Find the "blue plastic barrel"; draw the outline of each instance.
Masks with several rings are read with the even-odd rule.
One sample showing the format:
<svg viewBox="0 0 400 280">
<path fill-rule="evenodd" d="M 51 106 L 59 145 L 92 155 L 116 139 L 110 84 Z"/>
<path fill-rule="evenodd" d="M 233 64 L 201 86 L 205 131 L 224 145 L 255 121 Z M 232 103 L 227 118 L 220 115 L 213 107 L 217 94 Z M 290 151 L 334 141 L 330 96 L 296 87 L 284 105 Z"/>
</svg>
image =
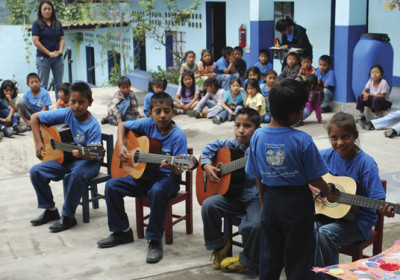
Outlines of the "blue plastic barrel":
<svg viewBox="0 0 400 280">
<path fill-rule="evenodd" d="M 394 54 L 392 46 L 389 41 L 391 41 L 387 34 L 369 33 L 362 33 L 360 39 L 357 43 L 354 49 L 353 54 L 352 84 L 352 88 L 355 99 L 363 90 L 367 82 L 370 78 L 370 69 L 373 65 L 378 64 L 382 66 L 384 71 L 384 78 L 392 89 L 393 65 Z"/>
</svg>

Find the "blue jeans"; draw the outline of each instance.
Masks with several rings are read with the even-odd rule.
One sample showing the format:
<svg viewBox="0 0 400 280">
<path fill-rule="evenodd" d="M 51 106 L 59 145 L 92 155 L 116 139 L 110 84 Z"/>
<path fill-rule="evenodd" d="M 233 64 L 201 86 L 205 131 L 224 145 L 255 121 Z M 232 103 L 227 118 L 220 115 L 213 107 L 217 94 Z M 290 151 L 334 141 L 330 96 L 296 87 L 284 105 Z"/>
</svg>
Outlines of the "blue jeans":
<svg viewBox="0 0 400 280">
<path fill-rule="evenodd" d="M 383 129 L 396 123 L 400 121 L 400 110 L 399 110 L 388 114 L 388 115 L 381 118 L 371 120 L 372 123 L 375 129 L 378 130 Z M 398 124 L 392 127 L 397 133 L 399 136 L 400 134 L 400 124 Z"/>
<path fill-rule="evenodd" d="M 227 110 L 223 110 L 217 114 L 216 117 L 218 117 L 221 121 L 222 122 L 226 121 L 227 119 L 228 121 L 229 112 Z M 234 111 L 233 114 L 234 117 L 240 109 L 243 107 L 241 106 L 237 106 Z"/>
<path fill-rule="evenodd" d="M 125 210 L 123 198 L 126 196 L 134 197 L 147 196 L 151 210 L 148 224 L 146 232 L 146 239 L 151 240 L 162 240 L 164 229 L 164 223 L 169 201 L 179 190 L 180 177 L 178 176 L 162 174 L 158 173 L 154 182 L 145 182 L 141 180 L 137 180 L 130 176 L 111 179 L 106 184 L 105 193 L 105 197 L 107 205 L 108 222 L 109 230 L 112 232 L 119 232 L 129 228 L 129 222 Z"/>
<path fill-rule="evenodd" d="M 269 113 L 267 111 L 265 115 L 261 117 L 261 122 L 264 123 L 270 123 L 272 119 Z"/>
<path fill-rule="evenodd" d="M 118 110 L 121 115 L 121 119 L 124 121 L 133 120 L 133 119 L 132 115 L 127 115 L 127 113 L 130 107 L 130 101 L 128 100 L 122 100 L 124 101 L 120 102 Z"/>
<path fill-rule="evenodd" d="M 41 56 L 36 58 L 36 64 L 38 72 L 41 82 L 41 86 L 46 89 L 49 83 L 50 69 L 52 73 L 54 81 L 54 88 L 55 92 L 56 100 L 58 100 L 58 91 L 60 86 L 62 82 L 64 71 L 64 63 L 63 56 L 61 55 L 56 58 L 45 57 Z"/>
<path fill-rule="evenodd" d="M 333 99 L 333 96 L 334 94 L 332 90 L 327 88 L 324 88 L 323 93 L 324 91 L 324 98 L 322 103 L 321 104 L 321 109 L 324 108 L 325 108 L 329 107 L 330 103 L 330 101 L 334 100 Z"/>
<path fill-rule="evenodd" d="M 230 83 L 231 79 L 235 78 L 239 78 L 239 75 L 235 73 L 236 74 L 218 74 L 216 78 L 217 80 L 221 85 L 221 87 L 225 89 L 225 91 L 226 91 L 230 90 Z"/>
<path fill-rule="evenodd" d="M 304 108 L 302 120 L 304 120 L 310 116 L 311 114 L 312 113 L 308 112 L 309 111 L 305 108 Z"/>
<path fill-rule="evenodd" d="M 319 217 L 317 222 L 314 223 L 314 231 L 317 243 L 316 242 L 315 260 L 314 265 L 318 267 L 323 267 L 333 265 L 339 263 L 339 256 L 338 249 L 339 247 L 351 244 L 365 240 L 359 228 L 356 223 L 343 220 L 344 219 L 336 220 L 326 217 Z M 337 279 L 322 273 L 317 273 L 316 279 L 320 280 L 325 279 Z M 317 229 L 317 225 L 319 225 L 319 230 Z"/>
<path fill-rule="evenodd" d="M 208 250 L 212 250 L 225 246 L 224 236 L 221 230 L 223 217 L 235 217 L 242 214 L 242 220 L 239 226 L 239 232 L 242 234 L 243 250 L 239 255 L 239 260 L 241 264 L 252 270 L 256 269 L 259 261 L 260 239 L 261 230 L 260 221 L 260 215 L 261 203 L 259 198 L 257 197 L 245 202 L 240 199 L 240 196 L 231 196 L 215 195 L 204 200 L 201 210 L 202 214 L 205 245 Z"/>
<path fill-rule="evenodd" d="M 100 162 L 92 160 L 73 160 L 66 163 L 60 164 L 54 160 L 38 164 L 32 167 L 30 171 L 30 178 L 37 195 L 38 203 L 38 208 L 42 208 L 47 209 L 55 206 L 51 189 L 49 185 L 50 181 L 59 181 L 64 179 L 64 185 L 65 199 L 62 212 L 62 215 L 70 218 L 74 217 L 76 209 L 81 199 L 83 187 L 87 186 L 89 180 L 98 174 L 100 167 Z"/>
<path fill-rule="evenodd" d="M 7 118 L 10 112 L 9 109 L 4 109 L 0 110 L 0 118 Z M 13 126 L 14 124 L 18 124 L 19 122 L 17 118 L 16 118 L 14 114 L 11 118 L 11 122 L 9 126 Z M 0 129 L 3 125 L 3 122 L 0 121 Z"/>
</svg>

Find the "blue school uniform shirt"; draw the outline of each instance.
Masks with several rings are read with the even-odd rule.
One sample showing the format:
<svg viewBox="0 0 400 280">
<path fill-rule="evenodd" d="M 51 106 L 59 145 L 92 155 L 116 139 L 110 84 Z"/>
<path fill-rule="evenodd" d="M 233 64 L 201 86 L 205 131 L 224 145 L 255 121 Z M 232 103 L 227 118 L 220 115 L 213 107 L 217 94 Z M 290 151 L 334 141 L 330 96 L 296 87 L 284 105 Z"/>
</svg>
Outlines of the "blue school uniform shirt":
<svg viewBox="0 0 400 280">
<path fill-rule="evenodd" d="M 71 130 L 72 135 L 75 143 L 85 147 L 91 144 L 101 144 L 101 129 L 99 124 L 96 118 L 92 114 L 88 121 L 83 122 L 78 120 L 73 114 L 70 108 L 65 108 L 56 110 L 39 112 L 39 118 L 41 123 L 52 125 L 59 124 L 67 124 Z"/>
<path fill-rule="evenodd" d="M 329 172 L 315 145 L 311 136 L 304 132 L 290 127 L 266 127 L 256 130 L 251 139 L 249 149 L 249 156 L 246 168 L 246 172 L 261 179 L 262 183 L 268 186 L 294 186 L 305 185 L 311 180 L 316 179 Z"/>
<path fill-rule="evenodd" d="M 223 100 L 225 100 L 225 104 L 230 108 L 234 110 L 237 106 L 243 106 L 244 104 L 245 96 L 243 92 L 241 91 L 239 91 L 239 92 L 235 98 L 233 98 L 231 94 L 231 89 L 224 94 Z"/>
<path fill-rule="evenodd" d="M 318 79 L 322 79 L 323 83 L 331 87 L 335 87 L 335 80 L 334 71 L 331 69 L 329 69 L 326 73 L 322 74 L 319 68 L 318 68 L 315 74 L 316 75 Z"/>
<path fill-rule="evenodd" d="M 236 138 L 225 140 L 226 141 L 217 140 L 207 144 L 204 148 L 201 154 L 201 167 L 205 164 L 211 164 L 213 159 L 217 153 L 221 148 L 226 147 L 235 149 L 239 149 L 244 152 L 245 156 L 248 156 L 249 149 L 244 149 L 242 145 L 238 142 Z M 256 183 L 256 178 L 251 175 L 246 173 L 245 178 L 243 189 L 241 195 L 241 200 L 245 202 L 253 199 L 258 198 L 258 189 Z"/>
<path fill-rule="evenodd" d="M 258 61 L 254 66 L 258 67 L 262 74 L 264 74 L 267 70 L 272 69 L 273 69 L 272 63 L 268 62 L 267 61 L 266 65 L 261 65 L 260 61 Z"/>
<path fill-rule="evenodd" d="M 37 21 L 35 21 L 32 25 L 32 36 L 39 36 L 39 40 L 42 45 L 48 50 L 51 52 L 54 51 L 59 50 L 59 45 L 60 37 L 65 35 L 64 34 L 63 28 L 61 24 L 61 22 L 59 28 L 55 28 L 54 30 L 49 26 L 45 23 L 45 28 L 41 29 Z M 39 57 L 49 57 L 48 55 L 42 52 L 38 49 L 37 48 L 37 52 L 36 56 Z"/>
<path fill-rule="evenodd" d="M 272 88 L 266 89 L 267 83 L 264 83 L 260 85 L 260 89 L 261 89 L 263 95 L 268 98 L 269 97 L 269 93 L 271 89 Z"/>
<path fill-rule="evenodd" d="M 23 99 L 27 100 L 33 109 L 38 112 L 41 111 L 43 106 L 49 106 L 52 104 L 50 96 L 47 90 L 41 87 L 40 90 L 39 94 L 35 97 L 33 96 L 31 88 L 23 95 Z"/>
<path fill-rule="evenodd" d="M 382 186 L 377 165 L 373 158 L 360 149 L 359 153 L 351 159 L 344 159 L 332 148 L 323 150 L 319 152 L 326 163 L 331 174 L 337 176 L 345 176 L 353 178 L 356 182 L 357 186 L 356 194 L 374 199 L 384 199 L 386 196 Z M 360 208 L 353 222 L 355 222 L 360 229 L 365 239 L 369 239 L 371 230 L 377 219 L 376 210 L 365 208 Z"/>
<path fill-rule="evenodd" d="M 186 136 L 182 130 L 172 121 L 174 124 L 174 126 L 167 136 L 163 136 L 159 133 L 156 122 L 151 118 L 143 118 L 136 120 L 132 121 L 128 121 L 124 124 L 126 129 L 132 130 L 141 135 L 156 139 L 161 142 L 161 154 L 168 154 L 172 156 L 182 155 L 188 153 L 187 142 Z M 167 169 L 159 169 L 160 172 L 171 173 L 171 170 Z"/>
<path fill-rule="evenodd" d="M 143 111 L 146 116 L 149 117 L 149 112 L 148 112 L 150 109 L 150 100 L 151 98 L 154 94 L 154 92 L 148 92 L 150 93 L 146 94 L 143 107 Z"/>
<path fill-rule="evenodd" d="M 228 68 L 229 64 L 224 58 L 225 57 L 222 57 L 216 61 L 215 67 L 213 72 L 217 74 L 224 74 L 223 70 Z"/>
</svg>

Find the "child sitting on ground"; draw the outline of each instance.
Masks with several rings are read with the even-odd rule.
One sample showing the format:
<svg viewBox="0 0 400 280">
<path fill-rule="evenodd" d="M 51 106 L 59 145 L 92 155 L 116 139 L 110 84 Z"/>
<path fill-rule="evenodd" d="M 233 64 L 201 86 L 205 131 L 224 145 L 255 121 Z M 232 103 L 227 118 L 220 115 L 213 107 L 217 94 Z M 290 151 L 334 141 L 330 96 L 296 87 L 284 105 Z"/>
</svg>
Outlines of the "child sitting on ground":
<svg viewBox="0 0 400 280">
<path fill-rule="evenodd" d="M 23 119 L 27 125 L 27 130 L 31 130 L 31 125 L 30 118 L 31 120 L 31 115 L 37 112 L 43 111 L 47 111 L 52 103 L 48 91 L 40 86 L 41 82 L 38 74 L 34 73 L 27 74 L 27 84 L 30 89 L 26 91 L 21 100 L 19 104 L 20 115 Z"/>
<path fill-rule="evenodd" d="M 296 77 L 296 80 L 303 81 L 305 81 L 308 74 L 315 74 L 317 69 L 312 66 L 312 58 L 307 56 L 301 56 L 301 60 L 300 58 L 301 63 L 301 67 Z"/>
<path fill-rule="evenodd" d="M 17 118 L 13 116 L 14 112 L 13 108 L 9 105 L 5 104 L 1 99 L 0 102 L 0 131 L 3 132 L 4 136 L 7 137 L 11 137 L 11 136 L 21 132 L 21 133 L 25 131 L 26 130 L 22 130 L 19 126 L 19 123 Z M 7 127 L 10 126 L 13 128 L 12 130 Z"/>
<path fill-rule="evenodd" d="M 154 94 L 158 94 L 164 92 L 168 84 L 166 79 L 153 78 L 149 83 L 148 86 L 148 92 L 145 97 L 143 108 L 143 111 L 146 117 L 149 117 L 150 100 L 151 98 Z"/>
<path fill-rule="evenodd" d="M 300 67 L 298 56 L 296 53 L 292 52 L 288 54 L 287 59 L 287 63 L 283 69 L 281 73 L 278 77 L 278 80 L 287 79 L 295 79 L 299 71 L 301 66 Z"/>
<path fill-rule="evenodd" d="M 237 112 L 244 106 L 245 95 L 243 91 L 241 91 L 241 86 L 239 78 L 233 78 L 230 83 L 230 90 L 226 92 L 224 96 L 222 101 L 221 106 L 224 110 L 217 114 L 212 120 L 214 124 L 219 124 L 227 120 L 232 121 Z"/>
<path fill-rule="evenodd" d="M 138 109 L 139 106 L 136 97 L 131 89 L 131 83 L 129 78 L 125 76 L 121 76 L 118 80 L 118 84 L 119 90 L 115 93 L 113 98 L 111 102 L 107 108 L 107 117 L 103 118 L 101 122 L 103 124 L 108 123 L 112 125 L 116 126 L 124 121 L 131 120 L 135 120 L 140 117 Z"/>
<path fill-rule="evenodd" d="M 176 114 L 181 114 L 185 113 L 189 110 L 193 110 L 198 103 L 199 96 L 200 94 L 198 85 L 195 84 L 195 77 L 193 71 L 184 71 L 181 77 L 181 82 L 176 95 L 175 100 Z"/>
<path fill-rule="evenodd" d="M 196 79 L 200 77 L 197 64 L 195 62 L 195 53 L 192 51 L 187 51 L 185 54 L 184 58 L 185 62 L 183 63 L 182 63 L 180 71 L 181 76 L 186 71 L 192 71 Z"/>
<path fill-rule="evenodd" d="M 9 137 L 15 134 L 22 133 L 26 131 L 26 129 L 19 126 L 20 117 L 18 113 L 19 103 L 21 99 L 20 95 L 17 92 L 15 84 L 10 80 L 5 80 L 2 84 L 0 90 L 0 101 L 4 104 L 1 104 L 1 118 L 3 118 L 2 124 L 4 125 L 3 130 L 7 130 L 7 132 L 4 132 L 4 136 Z M 10 124 L 13 128 L 13 131 L 9 130 L 4 127 L 9 126 Z"/>
<path fill-rule="evenodd" d="M 260 114 L 261 122 L 270 123 L 271 119 L 270 115 L 266 112 L 266 105 L 264 97 L 262 94 L 259 86 L 257 80 L 253 79 L 249 79 L 246 85 L 246 87 L 248 94 L 246 98 L 245 105 L 247 107 L 249 107 L 255 110 Z"/>
<path fill-rule="evenodd" d="M 332 65 L 332 61 L 330 56 L 326 55 L 322 55 L 319 59 L 319 67 L 316 72 L 315 74 L 319 80 L 322 80 L 324 84 L 324 97 L 323 101 L 321 105 L 321 109 L 322 113 L 330 112 L 331 110 L 329 102 L 333 100 L 333 99 L 335 84 L 335 78 L 333 69 L 331 69 Z"/>
<path fill-rule="evenodd" d="M 201 58 L 199 62 L 198 63 L 198 70 L 200 75 L 199 84 L 198 82 L 199 88 L 199 90 L 202 92 L 204 88 L 204 82 L 207 78 L 211 77 L 215 77 L 218 75 L 215 73 L 213 73 L 215 66 L 215 62 L 213 61 L 213 57 L 211 53 L 208 49 L 203 49 L 201 54 Z"/>
<path fill-rule="evenodd" d="M 310 116 L 313 111 L 315 111 L 316 117 L 318 121 L 318 123 L 323 124 L 327 123 L 327 121 L 323 120 L 322 121 L 321 110 L 321 101 L 322 103 L 324 92 L 323 94 L 324 85 L 322 80 L 318 80 L 316 76 L 313 74 L 308 74 L 306 77 L 306 82 L 307 80 L 310 84 L 310 89 L 311 89 L 308 101 L 305 108 L 303 112 L 303 116 L 302 119 L 293 127 L 298 127 L 303 125 L 304 124 L 303 120 Z"/>
<path fill-rule="evenodd" d="M 271 62 L 268 62 L 270 54 L 268 50 L 266 49 L 260 49 L 258 58 L 259 60 L 254 66 L 258 67 L 261 72 L 262 76 L 263 74 L 263 77 L 266 71 L 273 68 L 273 67 Z"/>
<path fill-rule="evenodd" d="M 247 93 L 246 88 L 247 82 L 249 79 L 253 79 L 257 80 L 258 84 L 260 85 L 264 83 L 263 76 L 261 72 L 258 67 L 254 66 L 252 66 L 247 69 L 247 70 L 244 83 L 243 84 L 244 91 Z"/>
<path fill-rule="evenodd" d="M 205 97 L 204 95 L 199 102 L 193 110 L 189 110 L 187 113 L 190 117 L 203 118 L 212 118 L 218 114 L 222 109 L 221 105 L 225 91 L 221 86 L 215 77 L 210 77 L 204 82 L 204 86 L 206 91 Z M 208 109 L 204 109 L 207 105 Z"/>
<path fill-rule="evenodd" d="M 304 132 L 290 127 L 300 120 L 309 95 L 309 87 L 307 83 L 288 79 L 284 79 L 273 86 L 270 92 L 269 97 L 272 119 L 271 123 L 255 131 L 249 145 L 249 155 L 246 167 L 246 173 L 256 177 L 262 207 L 261 218 L 261 234 L 259 279 L 278 280 L 284 266 L 287 279 L 314 279 L 313 264 L 315 248 L 313 217 L 314 204 L 311 192 L 308 186 L 309 183 L 322 191 L 323 195 L 328 197 L 332 191 L 322 178 L 328 171 L 311 136 Z"/>
<path fill-rule="evenodd" d="M 245 78 L 247 66 L 246 62 L 242 59 L 243 55 L 243 50 L 240 46 L 236 46 L 233 51 L 233 55 L 235 60 L 234 63 L 234 65 L 241 81 L 242 83 L 244 79 Z"/>
<path fill-rule="evenodd" d="M 59 89 L 58 96 L 59 98 L 55 106 L 56 109 L 60 109 L 64 108 L 69 107 L 69 89 L 71 85 L 70 83 L 64 83 L 62 84 L 61 84 Z"/>
<path fill-rule="evenodd" d="M 235 59 L 233 55 L 233 49 L 230 47 L 224 47 L 221 52 L 222 53 L 222 57 L 221 58 L 217 60 L 216 65 L 213 72 L 217 74 L 216 80 L 220 83 L 222 87 L 225 91 L 229 90 L 229 86 L 230 82 L 231 79 L 239 77 L 239 76 L 235 67 L 234 64 Z"/>
<path fill-rule="evenodd" d="M 272 87 L 277 81 L 277 74 L 274 70 L 270 69 L 265 72 L 265 76 L 264 80 L 267 82 L 260 86 L 261 91 L 264 97 L 266 105 L 266 115 L 267 113 L 270 118 L 269 110 L 270 111 L 269 101 L 268 99 L 270 90 Z M 268 120 L 268 117 L 264 117 L 264 119 Z"/>
<path fill-rule="evenodd" d="M 375 119 L 379 118 L 381 110 L 382 111 L 390 108 L 392 104 L 390 97 L 390 90 L 389 86 L 387 82 L 383 77 L 384 72 L 382 66 L 376 64 L 371 67 L 370 72 L 370 79 L 367 83 L 362 93 L 358 95 L 357 100 L 356 108 L 360 111 L 360 115 L 356 119 L 366 121 L 364 113 L 364 106 L 371 108 L 371 111 L 375 113 Z"/>
</svg>

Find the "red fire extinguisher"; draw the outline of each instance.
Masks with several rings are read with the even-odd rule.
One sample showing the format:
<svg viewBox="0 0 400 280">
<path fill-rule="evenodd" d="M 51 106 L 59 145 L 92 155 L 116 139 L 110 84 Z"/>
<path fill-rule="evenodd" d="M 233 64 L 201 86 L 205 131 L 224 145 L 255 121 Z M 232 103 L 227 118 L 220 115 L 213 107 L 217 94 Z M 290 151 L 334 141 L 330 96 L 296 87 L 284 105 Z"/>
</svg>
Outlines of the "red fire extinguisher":
<svg viewBox="0 0 400 280">
<path fill-rule="evenodd" d="M 246 26 L 245 24 L 241 24 L 240 28 L 239 29 L 239 46 L 243 48 L 246 46 Z"/>
</svg>

